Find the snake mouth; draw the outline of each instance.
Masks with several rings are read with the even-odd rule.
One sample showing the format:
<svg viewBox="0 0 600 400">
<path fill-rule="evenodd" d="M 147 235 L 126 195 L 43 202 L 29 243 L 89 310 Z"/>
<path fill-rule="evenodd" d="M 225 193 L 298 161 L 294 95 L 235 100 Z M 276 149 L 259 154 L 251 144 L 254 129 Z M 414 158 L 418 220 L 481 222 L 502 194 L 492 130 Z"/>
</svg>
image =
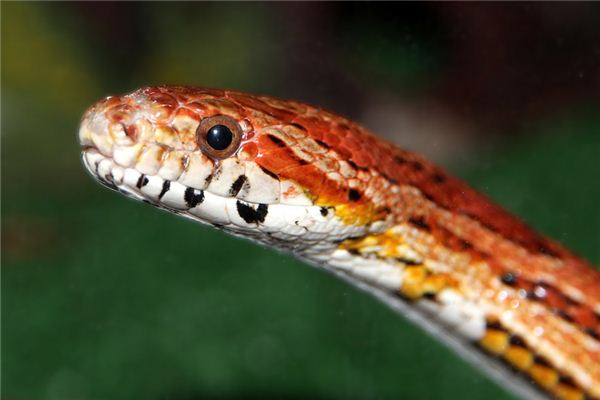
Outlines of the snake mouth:
<svg viewBox="0 0 600 400">
<path fill-rule="evenodd" d="M 310 247 L 339 233 L 338 221 L 333 213 L 324 214 L 321 207 L 280 204 L 271 204 L 247 202 L 235 197 L 224 197 L 206 190 L 198 189 L 165 179 L 157 175 L 144 174 L 134 168 L 123 167 L 92 146 L 85 146 L 82 151 L 82 161 L 88 172 L 100 183 L 133 199 L 144 202 L 195 221 L 219 227 L 232 233 L 260 241 L 265 241 L 265 237 L 289 243 L 299 243 L 298 237 L 302 236 L 304 245 Z"/>
</svg>

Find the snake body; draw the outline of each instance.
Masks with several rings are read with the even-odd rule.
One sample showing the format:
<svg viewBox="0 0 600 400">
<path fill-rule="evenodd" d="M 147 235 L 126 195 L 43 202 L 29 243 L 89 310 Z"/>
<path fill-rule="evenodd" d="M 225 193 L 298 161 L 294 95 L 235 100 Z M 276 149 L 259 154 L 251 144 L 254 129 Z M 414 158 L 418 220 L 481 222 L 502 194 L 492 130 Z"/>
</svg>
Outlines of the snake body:
<svg viewBox="0 0 600 400">
<path fill-rule="evenodd" d="M 84 165 L 101 183 L 124 194 L 194 220 L 291 253 L 371 293 L 436 336 L 523 397 L 551 396 L 566 399 L 600 398 L 600 272 L 553 241 L 543 237 L 480 194 L 420 156 L 384 142 L 354 122 L 324 110 L 298 102 L 221 90 L 178 86 L 144 87 L 130 94 L 105 98 L 91 107 L 83 117 L 79 133 Z M 211 149 L 204 126 L 211 125 L 234 133 L 233 148 Z"/>
</svg>

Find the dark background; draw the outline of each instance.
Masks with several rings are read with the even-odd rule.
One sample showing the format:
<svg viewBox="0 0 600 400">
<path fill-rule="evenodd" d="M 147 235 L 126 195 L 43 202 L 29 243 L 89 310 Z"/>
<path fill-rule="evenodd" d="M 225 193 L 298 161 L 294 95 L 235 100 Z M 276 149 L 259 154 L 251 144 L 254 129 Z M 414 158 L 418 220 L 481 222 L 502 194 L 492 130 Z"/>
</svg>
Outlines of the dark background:
<svg viewBox="0 0 600 400">
<path fill-rule="evenodd" d="M 511 396 L 435 341 L 369 297 L 289 257 L 125 199 L 96 185 L 81 168 L 76 136 L 79 119 L 86 107 L 103 96 L 127 92 L 143 85 L 171 83 L 224 87 L 307 101 L 351 117 L 400 146 L 422 152 L 483 191 L 537 228 L 595 263 L 600 263 L 600 163 L 600 8 L 598 4 L 350 3 L 2 3 L 2 399 L 131 399 L 270 398 L 505 398 Z"/>
</svg>

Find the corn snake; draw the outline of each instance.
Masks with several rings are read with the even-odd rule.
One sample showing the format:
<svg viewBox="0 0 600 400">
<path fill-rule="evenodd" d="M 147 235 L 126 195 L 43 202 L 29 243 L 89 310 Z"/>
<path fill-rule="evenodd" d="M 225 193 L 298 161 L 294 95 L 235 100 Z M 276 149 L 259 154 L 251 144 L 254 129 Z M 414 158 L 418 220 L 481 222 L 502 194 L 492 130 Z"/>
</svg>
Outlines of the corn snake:
<svg viewBox="0 0 600 400">
<path fill-rule="evenodd" d="M 84 115 L 79 134 L 85 166 L 101 183 L 124 194 L 194 220 L 291 253 L 366 290 L 430 332 L 525 397 L 537 397 L 543 392 L 565 399 L 600 398 L 600 274 L 587 263 L 549 239 L 544 238 L 480 194 L 421 157 L 383 142 L 359 125 L 335 114 L 301 103 L 235 92 L 191 87 L 167 86 L 144 88 L 125 96 L 109 97 L 92 106 Z"/>
</svg>

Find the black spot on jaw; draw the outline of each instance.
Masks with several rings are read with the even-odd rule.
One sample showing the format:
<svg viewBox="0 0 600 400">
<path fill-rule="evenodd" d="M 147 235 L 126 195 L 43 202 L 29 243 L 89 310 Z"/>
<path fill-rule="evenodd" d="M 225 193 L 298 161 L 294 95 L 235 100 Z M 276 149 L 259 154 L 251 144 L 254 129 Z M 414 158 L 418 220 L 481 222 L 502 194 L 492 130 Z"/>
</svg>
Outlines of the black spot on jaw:
<svg viewBox="0 0 600 400">
<path fill-rule="evenodd" d="M 136 186 L 139 190 L 140 189 L 144 186 L 148 184 L 149 180 L 148 179 L 145 175 L 141 175 L 138 180 L 136 184 Z"/>
<path fill-rule="evenodd" d="M 279 177 L 274 173 L 267 169 L 261 166 L 260 165 L 261 170 L 266 174 L 272 178 L 279 181 Z"/>
<path fill-rule="evenodd" d="M 271 134 L 268 134 L 267 137 L 275 144 L 280 147 L 286 147 L 286 143 L 282 140 L 276 136 Z"/>
<path fill-rule="evenodd" d="M 165 180 L 163 183 L 163 185 L 160 193 L 158 199 L 159 197 L 159 200 L 169 191 L 171 182 L 169 180 Z"/>
<path fill-rule="evenodd" d="M 431 231 L 431 229 L 430 225 L 426 223 L 424 218 L 421 216 L 417 216 L 419 217 L 409 217 L 408 222 L 414 225 L 427 231 Z"/>
<path fill-rule="evenodd" d="M 211 182 L 213 178 L 213 173 L 212 173 L 208 175 L 205 180 L 205 185 L 208 186 Z"/>
<path fill-rule="evenodd" d="M 360 192 L 355 189 L 350 189 L 348 193 L 348 199 L 351 201 L 356 201 L 360 200 L 361 196 Z"/>
<path fill-rule="evenodd" d="M 100 177 L 98 179 L 100 183 L 104 186 L 108 188 L 116 191 L 121 192 L 121 190 L 114 184 L 114 180 L 112 179 L 112 175 L 109 179 L 109 176 L 105 176 L 104 178 Z"/>
<path fill-rule="evenodd" d="M 268 212 L 268 205 L 264 204 L 259 204 L 256 210 L 249 205 L 245 204 L 238 200 L 236 204 L 238 213 L 243 220 L 247 223 L 262 223 L 265 219 Z"/>
<path fill-rule="evenodd" d="M 198 190 L 190 187 L 187 187 L 184 194 L 184 199 L 186 203 L 189 208 L 192 208 L 203 202 L 204 198 L 204 193 L 202 190 Z"/>
<path fill-rule="evenodd" d="M 244 175 L 240 175 L 232 185 L 230 189 L 229 194 L 231 196 L 236 196 L 239 192 L 248 178 Z"/>
</svg>

